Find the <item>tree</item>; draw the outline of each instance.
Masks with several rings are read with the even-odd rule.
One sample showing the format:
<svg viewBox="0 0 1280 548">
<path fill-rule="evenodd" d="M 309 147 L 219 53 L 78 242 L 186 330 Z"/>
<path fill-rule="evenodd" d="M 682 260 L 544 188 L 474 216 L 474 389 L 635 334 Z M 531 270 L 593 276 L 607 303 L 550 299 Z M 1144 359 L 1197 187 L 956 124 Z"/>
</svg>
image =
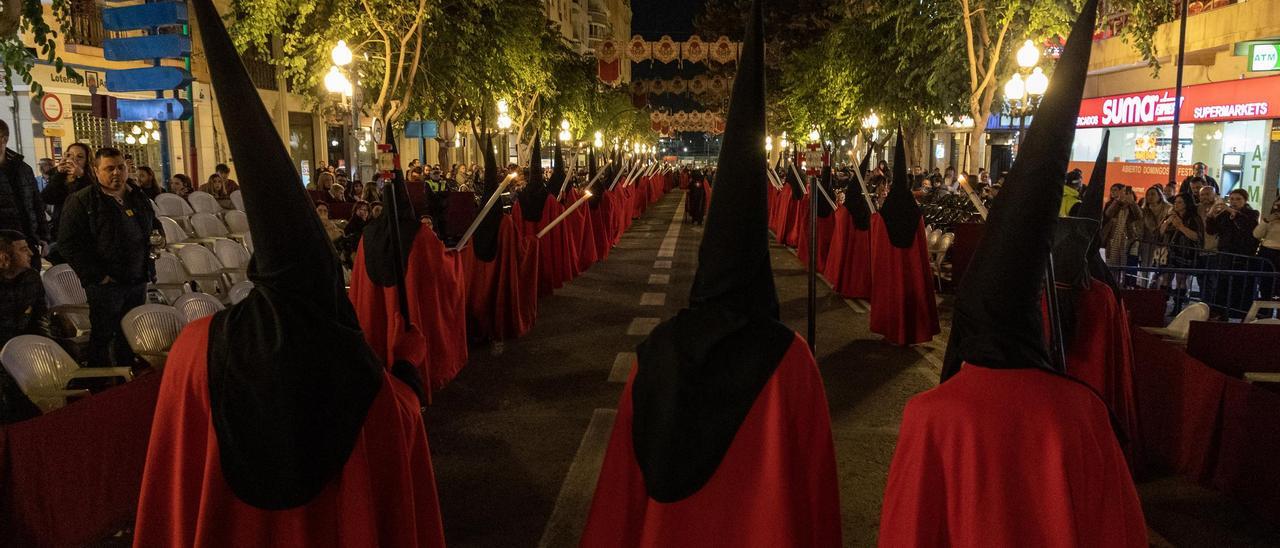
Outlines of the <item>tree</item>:
<svg viewBox="0 0 1280 548">
<path fill-rule="evenodd" d="M 6 93 L 13 93 L 13 78 L 15 74 L 30 87 L 31 93 L 38 96 L 44 94 L 41 85 L 33 80 L 31 73 L 37 59 L 40 58 L 53 65 L 55 71 L 80 82 L 81 76 L 70 67 L 65 65 L 57 52 L 56 41 L 58 36 L 65 33 L 70 14 L 70 3 L 66 0 L 52 0 L 48 2 L 49 10 L 46 14 L 44 3 L 40 0 L 2 0 L 0 4 L 0 61 L 3 65 L 3 80 Z M 29 36 L 34 47 L 30 50 L 23 40 L 24 35 Z M 47 19 L 50 14 L 58 27 L 58 31 L 51 27 Z M 33 49 L 39 49 L 38 57 Z"/>
</svg>

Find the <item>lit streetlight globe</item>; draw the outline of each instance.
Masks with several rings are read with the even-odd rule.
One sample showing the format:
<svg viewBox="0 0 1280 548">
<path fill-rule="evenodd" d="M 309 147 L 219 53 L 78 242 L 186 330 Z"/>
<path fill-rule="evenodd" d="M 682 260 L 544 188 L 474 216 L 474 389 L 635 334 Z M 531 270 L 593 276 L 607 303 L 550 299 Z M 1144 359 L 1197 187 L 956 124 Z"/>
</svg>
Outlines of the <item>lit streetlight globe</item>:
<svg viewBox="0 0 1280 548">
<path fill-rule="evenodd" d="M 810 142 L 818 142 L 820 139 L 820 132 L 815 128 L 809 132 L 808 137 Z"/>
<path fill-rule="evenodd" d="M 1010 101 L 1018 101 L 1024 99 L 1026 92 L 1026 84 L 1020 74 L 1014 74 L 1012 78 L 1005 84 L 1004 90 L 1005 98 Z"/>
<path fill-rule="evenodd" d="M 324 78 L 324 84 L 327 90 L 332 93 L 343 93 L 351 86 L 344 75 L 340 72 L 337 66 L 332 66 Z"/>
<path fill-rule="evenodd" d="M 1034 96 L 1041 96 L 1046 92 L 1049 82 L 1047 77 L 1040 67 L 1036 67 L 1031 75 L 1027 77 L 1025 84 L 1027 94 Z"/>
<path fill-rule="evenodd" d="M 353 56 L 352 52 L 347 45 L 344 40 L 340 40 L 331 52 L 331 60 L 338 66 L 345 66 L 351 63 L 353 59 Z"/>
<path fill-rule="evenodd" d="M 1016 52 L 1016 57 L 1019 67 L 1026 69 L 1035 66 L 1039 59 L 1040 53 L 1031 40 L 1026 40 L 1023 46 Z"/>
</svg>

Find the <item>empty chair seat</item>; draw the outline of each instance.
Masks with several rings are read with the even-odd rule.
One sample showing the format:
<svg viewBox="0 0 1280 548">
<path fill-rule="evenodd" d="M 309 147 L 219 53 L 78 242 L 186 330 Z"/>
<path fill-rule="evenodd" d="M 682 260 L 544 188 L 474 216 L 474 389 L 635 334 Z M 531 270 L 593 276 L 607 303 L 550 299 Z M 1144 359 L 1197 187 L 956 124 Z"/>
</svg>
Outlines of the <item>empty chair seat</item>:
<svg viewBox="0 0 1280 548">
<path fill-rule="evenodd" d="M 69 264 L 64 263 L 50 268 L 41 277 L 46 296 L 52 310 L 57 311 L 61 309 L 88 310 L 87 297 L 80 280 Z"/>
<path fill-rule="evenodd" d="M 244 212 L 244 206 L 243 195 L 239 189 L 231 192 L 230 199 L 236 211 Z"/>
<path fill-rule="evenodd" d="M 195 212 L 190 204 L 180 196 L 170 193 L 163 193 L 156 196 L 154 201 L 157 207 L 157 214 L 175 219 L 182 222 Z"/>
<path fill-rule="evenodd" d="M 210 194 L 202 191 L 195 191 L 188 196 L 188 200 L 195 213 L 207 213 L 216 215 L 220 215 L 224 210 L 218 200 Z"/>
<path fill-rule="evenodd" d="M 84 389 L 66 389 L 68 381 L 78 378 L 98 378 L 121 377 L 127 381 L 132 379 L 132 371 L 127 367 L 81 368 L 62 347 L 52 340 L 36 335 L 20 335 L 8 341 L 0 351 L 0 362 L 26 395 L 45 412 L 64 406 L 68 397 L 88 396 L 89 391 Z"/>
<path fill-rule="evenodd" d="M 186 323 L 182 313 L 172 306 L 156 304 L 145 304 L 128 311 L 120 323 L 126 339 L 134 353 L 146 360 L 153 367 L 162 367 L 167 357 L 167 353 Z"/>
<path fill-rule="evenodd" d="M 164 298 L 164 302 L 172 304 L 182 295 L 190 291 L 190 283 L 191 279 L 178 257 L 169 252 L 160 252 L 155 259 L 156 277 L 156 282 L 149 285 L 149 289 L 156 291 Z"/>
<path fill-rule="evenodd" d="M 204 293 L 193 292 L 182 295 L 173 303 L 173 307 L 182 315 L 185 323 L 189 323 L 205 317 L 214 315 L 226 307 L 214 296 Z"/>
<path fill-rule="evenodd" d="M 178 255 L 186 271 L 199 286 L 199 290 L 216 295 L 222 300 L 226 294 L 227 284 L 224 273 L 224 267 L 215 254 L 207 248 L 202 246 L 186 246 L 178 250 Z"/>
<path fill-rule="evenodd" d="M 161 228 L 165 237 L 166 247 L 175 251 L 185 245 L 194 245 L 198 243 L 191 240 L 184 228 L 174 219 L 167 216 L 160 216 L 159 219 Z"/>
<path fill-rule="evenodd" d="M 246 298 L 252 290 L 254 286 L 253 282 L 249 281 L 243 281 L 234 285 L 229 292 L 230 303 L 237 304 Z"/>
<path fill-rule="evenodd" d="M 1143 327 L 1144 330 L 1165 338 L 1184 341 L 1187 339 L 1192 321 L 1207 321 L 1210 316 L 1210 307 L 1201 301 L 1191 304 L 1185 308 L 1164 328 L 1157 328 Z"/>
<path fill-rule="evenodd" d="M 247 273 L 250 257 L 249 251 L 243 246 L 235 241 L 224 239 L 214 241 L 214 252 L 223 266 L 223 271 L 228 277 L 232 285 L 247 280 Z"/>
<path fill-rule="evenodd" d="M 223 218 L 231 238 L 241 240 L 249 233 L 249 225 L 247 219 L 247 215 L 242 211 L 236 210 L 226 211 Z"/>
<path fill-rule="evenodd" d="M 190 217 L 190 222 L 194 230 L 199 238 L 211 241 L 217 238 L 227 238 L 229 234 L 227 228 L 222 221 L 212 214 L 203 212 L 199 212 Z"/>
</svg>

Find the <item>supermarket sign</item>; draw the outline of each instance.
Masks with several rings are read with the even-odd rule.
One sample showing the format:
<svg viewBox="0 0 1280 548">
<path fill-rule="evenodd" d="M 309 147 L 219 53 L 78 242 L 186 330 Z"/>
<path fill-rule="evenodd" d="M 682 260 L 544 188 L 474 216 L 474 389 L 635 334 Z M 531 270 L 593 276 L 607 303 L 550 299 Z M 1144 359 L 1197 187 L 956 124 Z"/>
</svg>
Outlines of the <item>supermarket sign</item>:
<svg viewBox="0 0 1280 548">
<path fill-rule="evenodd" d="M 1183 87 L 1181 123 L 1189 123 L 1264 119 L 1280 116 L 1280 75 Z M 1118 95 L 1086 99 L 1082 102 L 1077 122 L 1077 128 L 1115 127 L 1172 124 L 1174 118 L 1176 97 L 1174 88 L 1132 94 Z"/>
</svg>

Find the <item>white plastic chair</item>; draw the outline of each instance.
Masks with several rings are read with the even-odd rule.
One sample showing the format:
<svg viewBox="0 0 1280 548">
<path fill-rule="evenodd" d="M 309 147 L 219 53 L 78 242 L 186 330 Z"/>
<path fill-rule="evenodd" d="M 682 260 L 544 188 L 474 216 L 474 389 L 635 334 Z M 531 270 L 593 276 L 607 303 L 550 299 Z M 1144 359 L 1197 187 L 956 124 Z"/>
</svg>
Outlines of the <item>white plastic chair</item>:
<svg viewBox="0 0 1280 548">
<path fill-rule="evenodd" d="M 249 251 L 243 246 L 235 241 L 224 239 L 214 241 L 214 252 L 223 266 L 223 271 L 233 285 L 247 279 L 247 273 L 250 257 Z"/>
<path fill-rule="evenodd" d="M 1253 302 L 1243 322 L 1248 323 L 1262 320 L 1258 320 L 1258 315 L 1260 311 L 1264 309 L 1271 310 L 1280 310 L 1280 301 L 1259 300 Z"/>
<path fill-rule="evenodd" d="M 166 303 L 173 303 L 182 295 L 191 291 L 188 283 L 191 279 L 177 256 L 169 252 L 161 252 L 155 259 L 156 276 L 157 281 L 149 285 L 149 289 L 159 292 Z"/>
<path fill-rule="evenodd" d="M 1257 324 L 1272 325 L 1280 325 L 1280 318 L 1265 318 L 1261 319 L 1257 319 L 1249 323 Z"/>
<path fill-rule="evenodd" d="M 193 215 L 190 220 L 191 225 L 199 238 L 211 241 L 217 238 L 228 238 L 229 232 L 223 222 L 214 215 L 209 213 L 200 212 Z"/>
<path fill-rule="evenodd" d="M 178 219 L 184 219 L 195 213 L 194 210 L 188 202 L 178 195 L 170 193 L 160 193 L 154 200 L 158 208 L 157 213 L 161 215 Z"/>
<path fill-rule="evenodd" d="M 176 250 L 187 245 L 194 245 L 198 243 L 191 240 L 184 228 L 173 218 L 166 216 L 160 216 L 159 218 L 162 231 L 165 237 L 167 247 L 172 250 Z"/>
<path fill-rule="evenodd" d="M 229 292 L 230 302 L 234 305 L 242 301 L 247 297 L 254 287 L 253 281 L 243 281 L 234 285 Z"/>
<path fill-rule="evenodd" d="M 63 309 L 88 311 L 87 297 L 80 280 L 69 264 L 64 263 L 52 267 L 42 275 L 41 280 L 51 309 L 56 312 Z"/>
<path fill-rule="evenodd" d="M 169 350 L 185 324 L 185 318 L 175 307 L 157 304 L 145 304 L 127 312 L 121 322 L 122 329 L 131 349 L 153 367 L 163 367 Z"/>
<path fill-rule="evenodd" d="M 185 323 L 190 323 L 205 317 L 214 315 L 226 307 L 214 296 L 204 293 L 193 292 L 182 295 L 173 303 L 173 307 L 183 316 Z"/>
<path fill-rule="evenodd" d="M 230 199 L 236 211 L 244 212 L 245 208 L 244 205 L 243 196 L 240 190 L 238 189 L 231 193 Z"/>
<path fill-rule="evenodd" d="M 242 211 L 238 210 L 230 210 L 225 213 L 223 219 L 229 232 L 228 236 L 234 239 L 241 240 L 248 234 L 250 230 L 246 214 Z"/>
<path fill-rule="evenodd" d="M 99 378 L 122 377 L 127 381 L 133 378 L 131 369 L 127 367 L 81 368 L 62 347 L 52 340 L 36 335 L 20 335 L 8 341 L 0 351 L 0 362 L 28 397 L 45 412 L 65 406 L 67 397 L 86 396 L 90 393 L 87 389 L 70 390 L 66 388 L 68 381 L 78 378 Z"/>
<path fill-rule="evenodd" d="M 217 199 L 210 194 L 202 191 L 195 191 L 188 195 L 187 200 L 196 213 L 207 213 L 217 215 L 221 214 L 223 210 Z"/>
<path fill-rule="evenodd" d="M 214 294 L 221 299 L 226 295 L 226 289 L 227 285 L 224 274 L 224 267 L 215 254 L 207 248 L 200 246 L 187 246 L 178 250 L 178 256 L 189 275 L 201 286 L 200 290 Z"/>
<path fill-rule="evenodd" d="M 1142 329 L 1165 338 L 1177 340 L 1186 340 L 1188 335 L 1191 322 L 1196 321 L 1207 321 L 1210 316 L 1210 307 L 1202 302 L 1195 302 L 1184 308 L 1165 328 L 1152 328 L 1146 327 Z"/>
</svg>

